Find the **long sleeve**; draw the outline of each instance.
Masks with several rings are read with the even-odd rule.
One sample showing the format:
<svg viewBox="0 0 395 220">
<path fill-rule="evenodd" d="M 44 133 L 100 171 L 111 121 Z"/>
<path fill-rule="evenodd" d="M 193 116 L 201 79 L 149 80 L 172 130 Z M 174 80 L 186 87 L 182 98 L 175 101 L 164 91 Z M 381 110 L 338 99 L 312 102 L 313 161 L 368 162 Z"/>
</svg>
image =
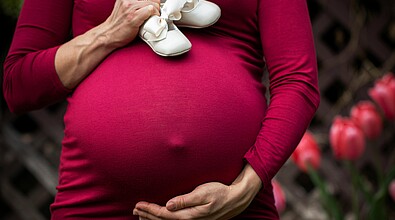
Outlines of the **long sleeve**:
<svg viewBox="0 0 395 220">
<path fill-rule="evenodd" d="M 270 103 L 255 143 L 246 154 L 245 158 L 255 170 L 263 182 L 263 186 L 267 186 L 292 153 L 302 137 L 319 105 L 319 93 L 317 75 L 316 57 L 307 5 L 305 0 L 261 0 L 258 10 L 258 19 L 264 56 L 268 67 L 270 86 Z"/>
<path fill-rule="evenodd" d="M 70 35 L 70 28 L 72 16 L 73 0 L 25 0 L 17 24 L 10 50 L 4 63 L 4 70 L 3 93 L 10 110 L 14 112 L 18 113 L 41 108 L 65 98 L 70 91 L 63 86 L 56 72 L 54 60 L 56 52 L 60 45 L 64 43 Z"/>
</svg>

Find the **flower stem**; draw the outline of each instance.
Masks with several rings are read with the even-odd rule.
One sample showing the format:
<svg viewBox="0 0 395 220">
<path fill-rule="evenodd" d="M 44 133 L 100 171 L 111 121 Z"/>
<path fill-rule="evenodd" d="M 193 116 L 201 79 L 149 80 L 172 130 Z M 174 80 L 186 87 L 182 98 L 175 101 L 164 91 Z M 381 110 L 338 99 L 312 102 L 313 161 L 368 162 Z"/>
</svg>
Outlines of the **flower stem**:
<svg viewBox="0 0 395 220">
<path fill-rule="evenodd" d="M 323 204 L 328 213 L 329 217 L 332 219 L 339 220 L 343 220 L 343 217 L 338 204 L 335 199 L 327 190 L 327 188 L 324 182 L 325 181 L 322 181 L 320 177 L 314 168 L 309 164 L 307 164 L 308 172 L 310 178 L 316 187 L 318 187 L 320 194 L 322 201 L 323 199 Z"/>
<path fill-rule="evenodd" d="M 354 164 L 350 161 L 346 161 L 345 163 L 351 174 L 352 182 L 352 207 L 354 215 L 354 219 L 358 220 L 359 219 L 359 191 L 358 189 L 360 185 L 359 183 L 360 181 L 360 176 L 356 168 L 355 169 L 355 164 Z"/>
<path fill-rule="evenodd" d="M 385 198 L 387 195 L 388 189 L 389 183 L 390 185 L 391 180 L 395 178 L 395 167 L 391 167 L 393 168 L 388 172 L 388 174 L 382 183 L 382 184 L 379 185 L 379 189 L 375 195 L 374 195 L 372 204 L 371 209 L 369 215 L 369 219 L 375 220 L 376 219 L 388 219 L 385 203 Z"/>
</svg>

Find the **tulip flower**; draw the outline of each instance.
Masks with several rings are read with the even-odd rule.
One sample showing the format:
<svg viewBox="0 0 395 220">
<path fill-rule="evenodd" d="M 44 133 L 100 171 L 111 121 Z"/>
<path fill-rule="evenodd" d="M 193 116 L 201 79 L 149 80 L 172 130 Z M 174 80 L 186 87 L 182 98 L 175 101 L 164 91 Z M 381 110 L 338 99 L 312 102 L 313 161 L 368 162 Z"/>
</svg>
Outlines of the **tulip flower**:
<svg viewBox="0 0 395 220">
<path fill-rule="evenodd" d="M 286 204 L 286 199 L 285 194 L 282 189 L 281 185 L 277 181 L 273 179 L 272 181 L 273 191 L 275 203 L 276 208 L 278 212 L 282 212 L 285 210 Z"/>
<path fill-rule="evenodd" d="M 365 137 L 361 128 L 357 126 L 355 122 L 348 118 L 343 118 L 339 116 L 336 116 L 333 121 L 332 125 L 330 129 L 329 140 L 334 154 L 337 159 L 353 160 L 357 159 L 361 156 L 364 151 L 365 147 Z"/>
<path fill-rule="evenodd" d="M 393 201 L 395 201 L 395 178 L 394 181 L 393 179 L 389 185 L 389 190 L 388 188 L 390 196 L 392 197 Z"/>
<path fill-rule="evenodd" d="M 380 107 L 384 113 L 384 114 L 387 118 L 391 120 L 395 119 L 395 78 L 393 74 L 389 73 L 385 75 L 380 79 L 376 81 L 374 87 L 368 91 L 369 95 Z"/>
<path fill-rule="evenodd" d="M 367 138 L 372 139 L 379 137 L 382 131 L 382 119 L 374 104 L 372 102 L 368 101 L 363 101 L 361 102 L 360 102 L 356 105 L 352 107 L 350 114 L 351 118 L 363 131 Z"/>
<path fill-rule="evenodd" d="M 317 169 L 320 165 L 321 157 L 320 150 L 317 143 L 312 134 L 308 131 L 306 131 L 300 142 L 291 156 L 292 159 L 295 163 L 302 171 L 307 172 L 307 164 L 309 163 L 313 169 Z"/>
</svg>

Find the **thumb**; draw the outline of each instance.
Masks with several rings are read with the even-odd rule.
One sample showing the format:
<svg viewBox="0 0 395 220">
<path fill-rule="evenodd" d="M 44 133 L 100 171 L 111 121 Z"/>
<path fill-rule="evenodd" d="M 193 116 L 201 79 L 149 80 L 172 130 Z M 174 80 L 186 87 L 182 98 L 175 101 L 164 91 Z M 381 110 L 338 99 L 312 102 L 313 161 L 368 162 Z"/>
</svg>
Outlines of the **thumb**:
<svg viewBox="0 0 395 220">
<path fill-rule="evenodd" d="M 194 190 L 190 193 L 172 198 L 167 202 L 166 207 L 169 211 L 175 211 L 186 208 L 190 207 L 203 205 L 208 203 L 208 202 L 205 195 L 199 191 Z"/>
</svg>

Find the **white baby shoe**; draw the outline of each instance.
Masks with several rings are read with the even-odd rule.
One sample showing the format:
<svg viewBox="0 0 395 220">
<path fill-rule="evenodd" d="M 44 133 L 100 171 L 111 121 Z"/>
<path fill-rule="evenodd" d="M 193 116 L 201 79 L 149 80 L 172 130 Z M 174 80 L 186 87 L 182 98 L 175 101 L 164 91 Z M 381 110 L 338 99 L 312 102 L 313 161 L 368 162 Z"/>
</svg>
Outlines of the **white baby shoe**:
<svg viewBox="0 0 395 220">
<path fill-rule="evenodd" d="M 187 52 L 191 49 L 192 45 L 186 37 L 174 24 L 171 20 L 167 20 L 155 15 L 150 18 L 144 23 L 140 29 L 139 34 L 140 38 L 148 44 L 155 53 L 162 56 L 175 56 L 180 55 Z"/>
<path fill-rule="evenodd" d="M 180 19 L 173 22 L 179 27 L 200 28 L 204 28 L 212 25 L 217 22 L 221 15 L 221 10 L 217 4 L 204 0 L 187 0 L 184 6 L 181 10 L 181 14 L 182 14 Z"/>
<path fill-rule="evenodd" d="M 176 24 L 180 26 L 194 28 L 202 28 L 207 27 L 215 23 L 219 18 L 221 14 L 220 8 L 216 4 L 203 0 L 161 0 L 161 16 L 153 16 L 146 21 L 140 28 L 139 35 L 152 49 L 156 54 L 163 56 L 176 56 L 187 52 L 191 49 L 192 45 L 182 32 L 177 28 Z"/>
</svg>

